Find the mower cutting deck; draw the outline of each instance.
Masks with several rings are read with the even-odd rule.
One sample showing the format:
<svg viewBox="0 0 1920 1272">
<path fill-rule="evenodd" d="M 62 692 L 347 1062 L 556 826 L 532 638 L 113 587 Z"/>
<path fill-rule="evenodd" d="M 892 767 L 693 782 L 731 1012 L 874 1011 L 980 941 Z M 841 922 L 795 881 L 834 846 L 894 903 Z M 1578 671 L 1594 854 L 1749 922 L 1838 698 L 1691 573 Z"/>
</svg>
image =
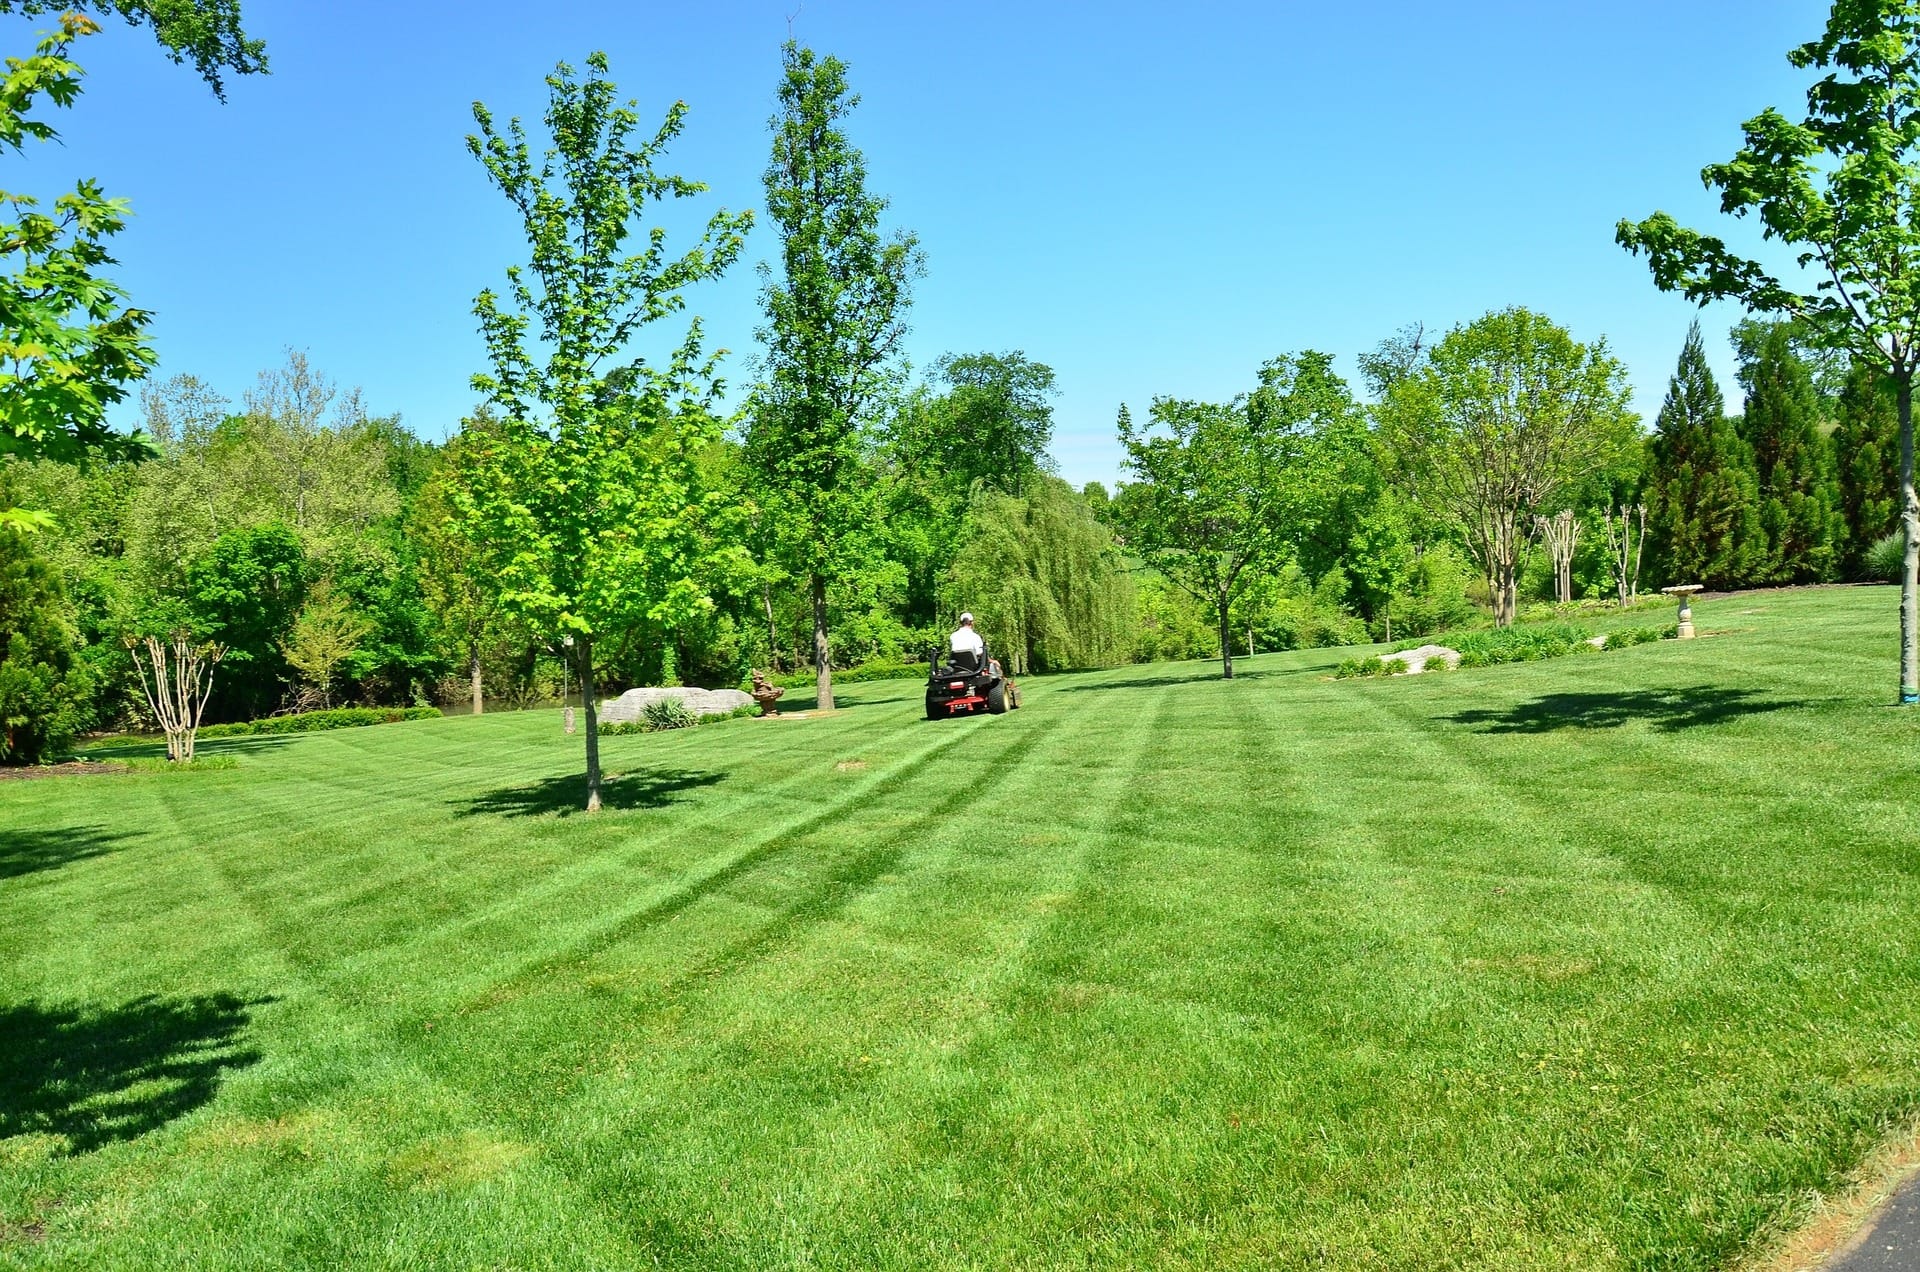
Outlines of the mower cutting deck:
<svg viewBox="0 0 1920 1272">
<path fill-rule="evenodd" d="M 1000 714 L 1020 706 L 1018 686 L 1005 675 L 999 663 L 983 650 L 980 654 L 954 653 L 944 655 L 937 646 L 929 655 L 930 670 L 926 699 L 927 719 L 946 719 L 985 711 L 991 714 Z"/>
</svg>

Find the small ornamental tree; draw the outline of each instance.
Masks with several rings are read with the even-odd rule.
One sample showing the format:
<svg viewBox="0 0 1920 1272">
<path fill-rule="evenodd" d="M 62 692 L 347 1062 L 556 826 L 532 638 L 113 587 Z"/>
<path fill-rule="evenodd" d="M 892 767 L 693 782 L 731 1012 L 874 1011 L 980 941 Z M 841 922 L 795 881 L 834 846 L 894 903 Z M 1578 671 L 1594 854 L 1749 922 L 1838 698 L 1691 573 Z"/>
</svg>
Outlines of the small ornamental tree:
<svg viewBox="0 0 1920 1272">
<path fill-rule="evenodd" d="M 1513 622 L 1520 565 L 1535 531 L 1534 516 L 1556 510 L 1578 487 L 1638 442 L 1634 418 L 1627 410 L 1625 368 L 1608 354 L 1602 341 L 1582 345 L 1544 316 L 1512 307 L 1453 330 L 1435 346 L 1419 370 L 1391 385 L 1388 409 L 1382 412 L 1402 484 L 1432 517 L 1452 525 L 1482 569 L 1493 600 L 1497 625 Z"/>
<path fill-rule="evenodd" d="M 511 556 L 513 545 L 497 536 L 498 525 L 483 510 L 512 500 L 512 491 L 503 488 L 487 489 L 502 473 L 493 455 L 497 437 L 495 421 L 485 416 L 463 422 L 462 430 L 442 447 L 438 465 L 411 505 L 411 533 L 421 548 L 421 587 L 441 632 L 466 668 L 473 714 L 484 712 L 483 654 L 508 624 L 502 601 L 499 565 Z"/>
<path fill-rule="evenodd" d="M 1666 212 L 1618 225 L 1617 240 L 1631 252 L 1647 255 L 1656 285 L 1699 302 L 1733 299 L 1758 312 L 1803 319 L 1825 338 L 1882 367 L 1893 383 L 1900 429 L 1900 497 L 1905 550 L 1901 575 L 1899 702 L 1920 705 L 1920 497 L 1914 486 L 1912 399 L 1915 371 L 1920 365 L 1920 114 L 1920 0 L 1836 0 L 1821 36 L 1788 52 L 1793 66 L 1826 72 L 1807 90 L 1807 115 L 1797 123 L 1770 107 L 1744 124 L 1745 144 L 1730 161 L 1705 167 L 1702 181 L 1720 191 L 1722 212 L 1738 217 L 1757 211 L 1765 238 L 1788 246 L 1815 286 L 1801 291 L 1719 239 L 1681 226 Z"/>
<path fill-rule="evenodd" d="M 453 494 L 468 519 L 491 521 L 513 549 L 499 564 L 502 602 L 538 632 L 571 635 L 585 704 L 586 810 L 601 807 L 594 653 L 597 637 L 645 621 L 667 630 L 708 602 L 701 588 L 702 518 L 718 510 L 696 460 L 724 429 L 710 408 L 722 387 L 696 318 L 662 365 L 631 348 L 644 328 L 685 308 L 684 288 L 720 275 L 739 253 L 752 215 L 716 211 L 692 249 L 670 258 L 664 228 L 644 228 L 637 251 L 627 248 L 649 203 L 698 195 L 705 186 L 656 171 L 655 163 L 682 127 L 687 107 L 676 102 L 653 137 L 634 144 L 635 103 L 618 104 L 604 53 L 593 53 L 583 81 L 564 63 L 548 77 L 550 147 L 537 161 L 517 118 L 500 130 L 483 104 L 472 108 L 480 130 L 468 147 L 520 215 L 532 254 L 529 268 L 509 267 L 507 299 L 485 290 L 474 303 L 493 369 L 472 382 L 501 414 L 489 480 Z"/>
<path fill-rule="evenodd" d="M 196 643 L 187 631 L 180 628 L 164 639 L 153 634 L 124 637 L 148 704 L 165 736 L 169 761 L 187 763 L 193 761 L 197 728 L 212 691 L 214 672 L 228 651 L 216 642 Z"/>
<path fill-rule="evenodd" d="M 1293 545 L 1293 515 L 1303 501 L 1311 436 L 1355 409 L 1345 383 L 1332 373 L 1330 356 L 1310 351 L 1269 361 L 1261 370 L 1258 390 L 1226 405 L 1156 398 L 1146 427 L 1136 429 L 1126 408 L 1120 410 L 1118 430 L 1127 469 L 1136 477 L 1116 503 L 1125 545 L 1212 612 L 1218 625 L 1224 679 L 1232 679 L 1231 613 L 1235 600 L 1261 571 L 1274 568 Z"/>
</svg>

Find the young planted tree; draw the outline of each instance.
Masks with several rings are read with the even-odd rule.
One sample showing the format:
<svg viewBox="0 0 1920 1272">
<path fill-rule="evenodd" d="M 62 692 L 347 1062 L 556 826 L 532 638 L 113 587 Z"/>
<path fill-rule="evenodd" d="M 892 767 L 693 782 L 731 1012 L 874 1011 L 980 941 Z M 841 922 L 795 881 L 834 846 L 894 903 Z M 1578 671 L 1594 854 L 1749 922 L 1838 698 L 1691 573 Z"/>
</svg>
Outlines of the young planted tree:
<svg viewBox="0 0 1920 1272">
<path fill-rule="evenodd" d="M 512 499 L 512 491 L 496 485 L 505 470 L 493 451 L 497 441 L 496 422 L 490 416 L 464 421 L 462 430 L 442 448 L 439 466 L 413 501 L 411 530 L 421 552 L 421 587 L 444 637 L 466 668 L 473 714 L 484 713 L 483 657 L 507 624 L 498 569 L 511 556 L 513 545 L 499 537 L 500 525 L 485 511 Z"/>
<path fill-rule="evenodd" d="M 1821 36 L 1788 52 L 1794 67 L 1826 72 L 1807 91 L 1807 112 L 1797 123 L 1770 107 L 1744 124 L 1745 144 L 1732 160 L 1703 169 L 1703 181 L 1720 191 L 1722 211 L 1738 217 L 1757 210 L 1764 238 L 1788 245 L 1816 285 L 1801 291 L 1716 238 L 1681 226 L 1665 212 L 1617 226 L 1617 239 L 1628 251 L 1647 255 L 1656 285 L 1699 302 L 1733 298 L 1756 312 L 1800 318 L 1829 340 L 1882 368 L 1893 383 L 1900 430 L 1900 494 L 1905 553 L 1901 579 L 1899 702 L 1920 705 L 1920 497 L 1914 486 L 1912 400 L 1915 369 L 1920 366 L 1920 297 L 1912 282 L 1920 273 L 1920 0 L 1836 0 Z"/>
<path fill-rule="evenodd" d="M 1637 599 L 1640 573 L 1646 535 L 1647 507 L 1645 503 L 1631 505 L 1602 508 L 1602 522 L 1607 541 L 1610 567 L 1614 578 L 1619 604 L 1624 609 Z"/>
<path fill-rule="evenodd" d="M 214 672 L 228 651 L 217 642 L 196 643 L 185 629 L 178 629 L 164 639 L 152 634 L 124 637 L 147 702 L 164 735 L 170 762 L 187 763 L 193 761 L 197 729 L 213 688 Z"/>
<path fill-rule="evenodd" d="M 1637 442 L 1623 365 L 1606 353 L 1604 341 L 1585 346 L 1541 315 L 1513 307 L 1454 329 L 1434 347 L 1419 370 L 1393 384 L 1383 419 L 1404 489 L 1431 515 L 1455 527 L 1485 574 L 1499 626 L 1514 621 L 1519 566 L 1535 531 L 1534 518 Z"/>
<path fill-rule="evenodd" d="M 1124 406 L 1117 425 L 1128 469 L 1136 478 L 1115 504 L 1126 546 L 1216 615 L 1224 679 L 1233 678 L 1231 608 L 1254 576 L 1277 565 L 1298 532 L 1293 520 L 1310 478 L 1306 471 L 1312 435 L 1355 409 L 1345 383 L 1332 372 L 1330 356 L 1310 351 L 1272 360 L 1262 367 L 1257 391 L 1224 405 L 1155 398 L 1147 427 L 1137 430 Z"/>
<path fill-rule="evenodd" d="M 0 192 L 0 452 L 71 462 L 148 454 L 145 438 L 111 429 L 105 415 L 154 366 L 155 356 L 145 334 L 152 315 L 125 303 L 126 293 L 102 273 L 115 263 L 106 243 L 126 225 L 127 201 L 107 198 L 96 181 L 84 179 L 45 210 L 37 199 L 21 192 Z M 174 62 L 191 61 L 219 95 L 223 68 L 245 75 L 266 69 L 263 45 L 243 35 L 236 0 L 0 0 L 0 14 L 59 14 L 58 30 L 41 38 L 33 56 L 8 59 L 0 83 L 0 148 L 23 154 L 27 141 L 56 142 L 57 130 L 32 114 L 42 99 L 58 107 L 71 106 L 82 90 L 84 70 L 68 56 L 74 41 L 101 29 L 84 11 L 119 14 L 130 23 L 149 25 Z M 0 524 L 28 530 L 51 524 L 44 512 L 0 506 Z"/>
<path fill-rule="evenodd" d="M 594 649 L 597 637 L 644 621 L 666 629 L 703 606 L 700 521 L 715 509 L 696 458 L 724 429 L 710 408 L 719 391 L 717 358 L 704 355 L 698 318 L 661 366 L 632 348 L 645 327 L 684 308 L 684 288 L 722 273 L 741 250 L 750 215 L 716 211 L 691 250 L 670 258 L 662 228 L 644 230 L 636 251 L 627 248 L 649 203 L 699 194 L 705 186 L 656 171 L 656 162 L 684 124 L 685 104 L 676 103 L 651 139 L 632 141 L 639 119 L 633 102 L 619 105 L 604 53 L 593 53 L 584 81 L 563 63 L 548 77 L 550 148 L 536 161 L 518 118 L 500 130 L 483 104 L 473 108 L 480 131 L 467 145 L 520 215 L 530 248 L 531 266 L 508 268 L 508 299 L 484 290 L 474 304 L 493 370 L 473 383 L 501 413 L 490 481 L 466 492 L 468 517 L 492 522 L 513 551 L 498 564 L 502 601 L 537 632 L 572 635 L 585 706 L 586 810 L 601 807 Z"/>
<path fill-rule="evenodd" d="M 373 631 L 373 623 L 355 610 L 346 596 L 336 591 L 329 580 L 323 578 L 309 588 L 306 600 L 279 649 L 289 666 L 299 675 L 304 686 L 302 707 L 332 708 L 333 683 L 340 669 Z"/>
<path fill-rule="evenodd" d="M 879 226 L 887 201 L 867 191 L 865 161 L 841 125 L 860 100 L 848 88 L 845 63 L 789 42 L 785 47 L 771 159 L 764 178 L 769 214 L 781 238 L 780 266 L 762 268 L 766 357 L 746 439 L 748 460 L 790 573 L 805 582 L 811 607 L 818 707 L 833 709 L 828 608 L 830 583 L 861 571 L 873 551 L 874 491 L 866 438 L 870 414 L 893 384 L 911 284 L 923 269 L 915 238 L 905 232 L 886 237 Z"/>
<path fill-rule="evenodd" d="M 1535 516 L 1536 531 L 1547 545 L 1550 559 L 1555 573 L 1555 598 L 1562 604 L 1570 603 L 1573 599 L 1572 567 L 1583 527 L 1573 509 L 1564 509 L 1551 516 Z"/>
</svg>

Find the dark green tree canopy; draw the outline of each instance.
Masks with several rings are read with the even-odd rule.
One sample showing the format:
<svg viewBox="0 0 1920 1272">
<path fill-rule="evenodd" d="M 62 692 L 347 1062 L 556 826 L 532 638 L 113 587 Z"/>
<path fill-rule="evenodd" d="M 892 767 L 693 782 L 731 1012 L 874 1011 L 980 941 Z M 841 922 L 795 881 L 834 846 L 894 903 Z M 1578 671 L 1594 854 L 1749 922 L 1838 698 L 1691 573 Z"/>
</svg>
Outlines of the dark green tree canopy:
<svg viewBox="0 0 1920 1272">
<path fill-rule="evenodd" d="M 1752 577 L 1764 551 L 1764 538 L 1757 515 L 1757 494 L 1751 453 L 1726 415 L 1723 397 L 1708 365 L 1698 322 L 1690 327 L 1648 445 L 1648 526 L 1654 574 L 1670 583 L 1698 583 L 1717 588 L 1739 586 Z"/>
<path fill-rule="evenodd" d="M 1765 553 L 1751 581 L 1780 584 L 1812 582 L 1827 576 L 1839 527 L 1835 507 L 1837 500 L 1828 446 L 1820 431 L 1822 404 L 1814 383 L 1812 368 L 1798 355 L 1788 323 L 1776 323 L 1744 349 L 1740 375 L 1747 399 L 1739 430 L 1752 455 Z"/>
</svg>

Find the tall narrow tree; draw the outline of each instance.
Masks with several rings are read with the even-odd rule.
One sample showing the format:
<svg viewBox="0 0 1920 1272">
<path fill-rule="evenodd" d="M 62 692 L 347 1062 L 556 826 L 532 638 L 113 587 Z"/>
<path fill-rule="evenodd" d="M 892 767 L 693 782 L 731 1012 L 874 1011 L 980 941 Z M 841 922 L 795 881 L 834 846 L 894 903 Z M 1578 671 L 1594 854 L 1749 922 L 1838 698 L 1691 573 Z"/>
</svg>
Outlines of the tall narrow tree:
<svg viewBox="0 0 1920 1272">
<path fill-rule="evenodd" d="M 514 549 L 499 566 L 503 603 L 542 635 L 572 635 L 585 708 L 586 810 L 601 807 L 594 650 L 597 637 L 645 621 L 667 628 L 702 605 L 699 521 L 717 500 L 704 484 L 696 457 L 722 430 L 710 407 L 719 392 L 717 354 L 706 356 L 697 317 L 663 366 L 654 364 L 631 347 L 644 327 L 685 308 L 684 288 L 719 275 L 739 254 L 751 214 L 713 213 L 695 246 L 677 258 L 667 255 L 663 228 L 644 228 L 637 252 L 626 248 L 649 204 L 702 193 L 704 185 L 656 171 L 656 163 L 683 125 L 686 104 L 676 102 L 653 138 L 634 143 L 636 103 L 619 104 L 605 54 L 595 52 L 584 81 L 563 63 L 548 78 L 551 146 L 537 162 L 518 118 L 501 130 L 480 102 L 472 107 L 479 131 L 468 147 L 519 213 L 530 248 L 531 268 L 508 267 L 509 302 L 486 290 L 474 302 L 493 370 L 472 382 L 501 413 L 493 455 L 499 477 L 481 485 L 473 515 L 490 519 Z"/>
<path fill-rule="evenodd" d="M 1823 34 L 1787 54 L 1794 67 L 1826 71 L 1807 91 L 1807 114 L 1798 124 L 1770 107 L 1744 125 L 1745 144 L 1732 160 L 1703 169 L 1703 181 L 1720 190 L 1722 211 L 1738 217 L 1757 209 L 1765 238 L 1786 244 L 1819 280 L 1812 292 L 1795 291 L 1757 262 L 1735 253 L 1722 240 L 1682 227 L 1666 212 L 1617 226 L 1617 239 L 1628 251 L 1647 254 L 1656 285 L 1696 300 L 1735 299 L 1758 312 L 1803 318 L 1830 340 L 1885 369 L 1893 383 L 1900 426 L 1900 495 L 1904 536 L 1900 622 L 1899 702 L 1920 705 L 1920 495 L 1914 488 L 1913 381 L 1920 364 L 1920 298 L 1911 281 L 1920 275 L 1920 0 L 1835 0 Z"/>
<path fill-rule="evenodd" d="M 1754 581 L 1777 584 L 1806 583 L 1830 578 L 1839 524 L 1830 451 L 1820 429 L 1821 404 L 1810 369 L 1793 348 L 1787 323 L 1770 324 L 1741 365 L 1740 375 L 1747 399 L 1738 428 L 1753 456 L 1760 520 L 1767 546 Z"/>
<path fill-rule="evenodd" d="M 746 449 L 791 573 L 806 583 L 813 621 L 813 652 L 819 709 L 833 708 L 828 601 L 829 584 L 856 571 L 873 550 L 873 492 L 866 436 L 873 408 L 894 381 L 912 282 L 922 270 L 916 238 L 907 233 L 884 235 L 879 222 L 888 202 L 867 190 L 865 160 L 845 134 L 843 122 L 860 101 L 848 88 L 845 63 L 790 42 L 785 47 L 771 159 L 764 175 L 768 212 L 781 237 L 779 268 L 762 266 L 766 368 L 750 412 Z"/>
<path fill-rule="evenodd" d="M 1756 577 L 1764 547 L 1751 454 L 1724 411 L 1724 401 L 1707 361 L 1697 321 L 1691 325 L 1650 439 L 1645 533 L 1652 543 L 1651 562 L 1656 578 L 1673 584 L 1696 583 L 1722 589 L 1746 585 Z"/>
</svg>

